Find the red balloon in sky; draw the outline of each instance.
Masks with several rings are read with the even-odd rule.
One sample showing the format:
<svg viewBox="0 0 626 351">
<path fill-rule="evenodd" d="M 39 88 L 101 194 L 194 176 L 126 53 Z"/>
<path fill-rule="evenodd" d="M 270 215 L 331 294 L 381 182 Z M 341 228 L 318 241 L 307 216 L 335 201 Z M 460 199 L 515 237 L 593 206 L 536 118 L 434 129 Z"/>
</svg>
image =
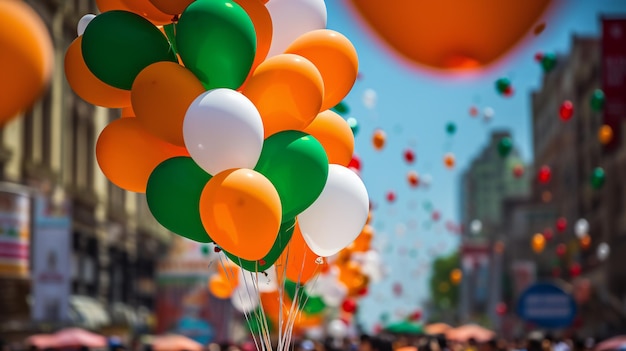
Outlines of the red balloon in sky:
<svg viewBox="0 0 626 351">
<path fill-rule="evenodd" d="M 357 307 L 357 305 L 355 301 L 351 299 L 346 299 L 342 304 L 342 310 L 345 312 L 349 313 L 353 313 L 356 311 Z"/>
<path fill-rule="evenodd" d="M 551 241 L 554 235 L 553 230 L 551 228 L 547 228 L 543 231 L 543 235 L 546 241 Z"/>
<path fill-rule="evenodd" d="M 414 188 L 419 186 L 419 176 L 417 172 L 413 170 L 412 170 L 407 173 L 407 180 L 410 186 Z"/>
<path fill-rule="evenodd" d="M 439 211 L 433 211 L 432 214 L 432 219 L 433 221 L 437 221 L 439 220 L 441 215 L 440 215 Z"/>
<path fill-rule="evenodd" d="M 348 165 L 348 168 L 352 168 L 357 171 L 360 172 L 361 170 L 361 161 L 359 157 L 355 154 L 352 157 L 352 158 Z"/>
<path fill-rule="evenodd" d="M 514 89 L 513 87 L 509 85 L 503 92 L 503 96 L 508 97 L 512 97 L 514 93 Z"/>
<path fill-rule="evenodd" d="M 404 158 L 405 161 L 410 164 L 414 162 L 415 160 L 415 156 L 414 152 L 410 149 L 406 149 L 403 154 Z"/>
<path fill-rule="evenodd" d="M 538 181 L 542 184 L 547 184 L 551 179 L 552 174 L 551 171 L 550 167 L 545 165 L 540 168 L 540 169 L 537 176 L 538 177 Z"/>
<path fill-rule="evenodd" d="M 573 277 L 578 277 L 581 273 L 582 269 L 580 265 L 577 263 L 575 263 L 570 266 L 570 276 Z"/>
<path fill-rule="evenodd" d="M 471 117 L 475 117 L 477 116 L 479 112 L 477 107 L 473 106 L 471 106 L 469 110 L 469 113 Z"/>
<path fill-rule="evenodd" d="M 399 283 L 394 283 L 393 288 L 393 293 L 397 296 L 398 296 L 402 295 L 403 291 L 402 285 Z"/>
<path fill-rule="evenodd" d="M 411 321 L 418 321 L 420 320 L 422 316 L 422 312 L 419 310 L 417 310 L 410 314 L 409 319 Z"/>
<path fill-rule="evenodd" d="M 388 202 L 392 203 L 393 202 L 396 200 L 396 195 L 393 191 L 389 191 L 386 196 Z"/>
<path fill-rule="evenodd" d="M 556 228 L 558 232 L 563 232 L 566 230 L 567 226 L 567 222 L 566 218 L 562 217 L 561 217 L 557 219 L 556 224 Z"/>
<path fill-rule="evenodd" d="M 541 62 L 543 59 L 543 53 L 539 52 L 534 55 L 534 60 L 537 62 Z"/>
<path fill-rule="evenodd" d="M 565 100 L 561 105 L 559 111 L 559 115 L 562 121 L 567 121 L 572 118 L 574 112 L 574 108 L 572 102 L 568 100 Z"/>
<path fill-rule="evenodd" d="M 503 302 L 501 302 L 497 304 L 496 309 L 496 313 L 501 316 L 506 314 L 507 310 L 507 305 Z"/>
<path fill-rule="evenodd" d="M 557 256 L 561 257 L 565 255 L 567 250 L 566 245 L 562 243 L 556 247 L 556 252 Z"/>
<path fill-rule="evenodd" d="M 523 165 L 519 164 L 518 164 L 514 166 L 513 170 L 513 174 L 515 178 L 519 178 L 523 176 L 524 172 L 524 168 Z"/>
</svg>

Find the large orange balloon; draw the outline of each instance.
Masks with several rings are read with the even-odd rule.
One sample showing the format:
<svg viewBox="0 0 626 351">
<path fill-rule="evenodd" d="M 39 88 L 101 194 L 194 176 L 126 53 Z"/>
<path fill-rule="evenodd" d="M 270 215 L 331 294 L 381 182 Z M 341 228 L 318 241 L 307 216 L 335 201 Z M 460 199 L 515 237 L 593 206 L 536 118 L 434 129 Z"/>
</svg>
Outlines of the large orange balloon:
<svg viewBox="0 0 626 351">
<path fill-rule="evenodd" d="M 164 13 L 157 8 L 148 0 L 96 0 L 96 4 L 98 8 L 102 13 L 114 10 L 120 10 L 132 12 L 141 16 L 147 19 L 156 25 L 162 25 L 172 23 L 173 17 L 171 14 Z"/>
<path fill-rule="evenodd" d="M 116 88 L 109 85 L 101 81 L 89 70 L 84 61 L 81 48 L 82 35 L 74 40 L 67 50 L 65 58 L 65 73 L 67 81 L 74 92 L 81 98 L 91 104 L 111 108 L 122 108 L 130 106 L 131 102 L 130 95 L 130 91 Z"/>
<path fill-rule="evenodd" d="M 244 87 L 243 92 L 256 106 L 263 120 L 265 137 L 284 130 L 302 130 L 310 124 L 319 112 L 323 95 L 323 80 L 315 65 L 308 60 L 298 55 L 282 54 L 268 59 L 258 66 Z"/>
<path fill-rule="evenodd" d="M 3 124 L 25 110 L 31 107 L 44 91 L 50 79 L 54 63 L 54 57 L 52 41 L 44 23 L 35 11 L 26 2 L 16 1 L 0 1 L 0 70 L 1 74 L 0 83 L 0 124 Z"/>
<path fill-rule="evenodd" d="M 398 53 L 416 63 L 439 69 L 473 69 L 492 63 L 508 51 L 531 30 L 550 3 L 550 0 L 506 1 L 496 0 L 477 0 L 457 1 L 451 0 L 429 1 L 403 0 L 381 2 L 373 1 L 351 0 L 352 4 L 371 28 Z"/>
<path fill-rule="evenodd" d="M 157 9 L 162 12 L 166 14 L 174 15 L 181 14 L 186 8 L 190 4 L 196 0 L 149 0 L 152 5 Z"/>
<path fill-rule="evenodd" d="M 148 133 L 135 118 L 120 118 L 107 125 L 101 133 L 96 144 L 96 157 L 101 170 L 112 183 L 123 189 L 139 193 L 145 193 L 148 178 L 155 167 L 165 160 L 177 156 L 188 156 L 186 149 L 165 142 Z"/>
<path fill-rule="evenodd" d="M 361 269 L 359 265 L 353 262 L 350 262 L 345 265 L 341 266 L 337 266 L 340 268 L 339 281 L 343 283 L 348 289 L 348 296 L 354 296 L 358 295 L 359 291 L 366 287 L 369 281 L 368 277 L 362 273 Z"/>
<path fill-rule="evenodd" d="M 252 73 L 255 68 L 265 60 L 269 51 L 272 39 L 273 29 L 271 16 L 264 3 L 258 0 L 233 0 L 244 9 L 252 21 L 253 23 L 257 39 L 257 47 L 254 61 L 253 62 L 251 72 Z"/>
<path fill-rule="evenodd" d="M 301 36 L 290 45 L 285 52 L 302 56 L 311 61 L 318 69 L 322 76 L 324 83 L 324 99 L 322 105 L 321 110 L 326 110 L 331 108 L 338 104 L 350 91 L 356 80 L 358 72 L 358 58 L 356 50 L 352 44 L 346 37 L 339 33 L 328 29 L 322 29 L 309 32 Z"/>
<path fill-rule="evenodd" d="M 170 62 L 158 62 L 148 66 L 139 73 L 133 83 L 131 91 L 132 105 L 138 119 L 149 132 L 162 139 L 175 145 L 184 146 L 183 132 L 182 128 L 185 115 L 188 108 L 195 99 L 205 91 L 204 87 L 192 72 L 176 63 Z"/>
<path fill-rule="evenodd" d="M 135 118 L 136 116 L 132 106 L 130 106 L 122 108 L 121 113 L 121 118 Z"/>
<path fill-rule="evenodd" d="M 351 162 L 354 149 L 354 135 L 348 123 L 338 114 L 330 110 L 327 110 L 318 114 L 311 124 L 303 130 L 306 133 L 310 134 L 318 140 L 322 145 L 328 156 L 329 164 L 338 164 L 346 167 Z"/>
<path fill-rule="evenodd" d="M 373 227 L 370 225 L 365 225 L 363 229 L 357 238 L 353 242 L 349 247 L 352 251 L 357 252 L 367 252 L 370 248 L 374 233 Z"/>
<path fill-rule="evenodd" d="M 253 170 L 247 169 L 231 169 L 215 175 L 207 184 L 202 192 L 200 200 L 200 214 L 203 225 L 215 243 L 228 252 L 242 259 L 253 261 L 262 259 L 271 249 L 277 237 L 281 222 L 282 212 L 279 195 L 270 181 L 261 174 Z"/>
<path fill-rule="evenodd" d="M 298 225 L 296 224 L 295 230 L 287 248 L 284 250 L 276 264 L 277 272 L 279 268 L 283 270 L 287 278 L 292 281 L 297 283 L 304 284 L 316 275 L 321 272 L 322 266 L 327 265 L 325 258 L 320 264 L 316 261 L 319 256 L 314 253 L 308 246 L 305 241 Z"/>
</svg>

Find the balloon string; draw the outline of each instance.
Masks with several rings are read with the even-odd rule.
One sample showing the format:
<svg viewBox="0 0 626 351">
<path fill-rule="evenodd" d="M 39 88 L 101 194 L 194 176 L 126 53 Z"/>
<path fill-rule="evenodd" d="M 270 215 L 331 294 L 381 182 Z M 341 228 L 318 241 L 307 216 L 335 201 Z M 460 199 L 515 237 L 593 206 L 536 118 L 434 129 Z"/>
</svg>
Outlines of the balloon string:
<svg viewBox="0 0 626 351">
<path fill-rule="evenodd" d="M 171 23 L 169 24 L 163 26 L 163 27 L 167 38 L 170 44 L 171 48 L 175 55 L 178 55 L 178 51 L 177 48 L 175 34 L 176 36 L 176 27 L 175 23 Z"/>
</svg>

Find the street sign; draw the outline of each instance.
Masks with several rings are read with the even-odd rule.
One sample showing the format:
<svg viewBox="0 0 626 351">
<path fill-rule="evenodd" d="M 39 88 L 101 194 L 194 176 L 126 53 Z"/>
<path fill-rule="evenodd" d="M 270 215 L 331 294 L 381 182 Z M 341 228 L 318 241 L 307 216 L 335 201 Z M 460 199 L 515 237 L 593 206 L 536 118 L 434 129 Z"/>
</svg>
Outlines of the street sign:
<svg viewBox="0 0 626 351">
<path fill-rule="evenodd" d="M 538 326 L 546 328 L 560 328 L 570 326 L 576 317 L 577 309 L 576 303 L 572 296 L 555 284 L 547 283 L 537 283 L 526 289 L 519 298 L 516 311 L 519 317 Z"/>
</svg>

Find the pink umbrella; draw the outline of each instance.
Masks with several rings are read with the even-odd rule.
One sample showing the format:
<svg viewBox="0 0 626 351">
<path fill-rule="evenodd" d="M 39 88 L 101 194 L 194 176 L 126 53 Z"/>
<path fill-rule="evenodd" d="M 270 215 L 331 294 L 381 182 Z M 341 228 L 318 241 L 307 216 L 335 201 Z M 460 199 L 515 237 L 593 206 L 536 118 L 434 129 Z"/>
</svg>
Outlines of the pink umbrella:
<svg viewBox="0 0 626 351">
<path fill-rule="evenodd" d="M 495 333 L 490 330 L 477 325 L 471 324 L 467 324 L 469 325 L 464 325 L 457 328 L 448 330 L 446 333 L 446 338 L 450 340 L 465 342 L 472 338 L 479 342 L 485 342 L 490 340 L 495 337 Z"/>
<path fill-rule="evenodd" d="M 91 348 L 107 347 L 107 339 L 103 336 L 78 328 L 67 328 L 69 329 L 64 329 L 54 334 L 55 347 L 60 348 L 67 348 L 85 346 Z"/>
<path fill-rule="evenodd" d="M 54 335 L 50 334 L 38 334 L 30 336 L 26 339 L 25 343 L 28 345 L 35 346 L 40 349 L 44 349 L 54 347 L 55 345 L 55 339 Z"/>
<path fill-rule="evenodd" d="M 596 345 L 594 351 L 599 351 L 618 350 L 621 348 L 626 347 L 626 335 L 620 335 L 622 336 L 617 336 L 606 340 Z"/>
<path fill-rule="evenodd" d="M 201 344 L 191 339 L 181 335 L 175 335 L 171 334 L 171 335 L 158 336 L 153 339 L 152 344 L 153 350 L 156 351 L 202 351 L 203 347 Z"/>
</svg>

